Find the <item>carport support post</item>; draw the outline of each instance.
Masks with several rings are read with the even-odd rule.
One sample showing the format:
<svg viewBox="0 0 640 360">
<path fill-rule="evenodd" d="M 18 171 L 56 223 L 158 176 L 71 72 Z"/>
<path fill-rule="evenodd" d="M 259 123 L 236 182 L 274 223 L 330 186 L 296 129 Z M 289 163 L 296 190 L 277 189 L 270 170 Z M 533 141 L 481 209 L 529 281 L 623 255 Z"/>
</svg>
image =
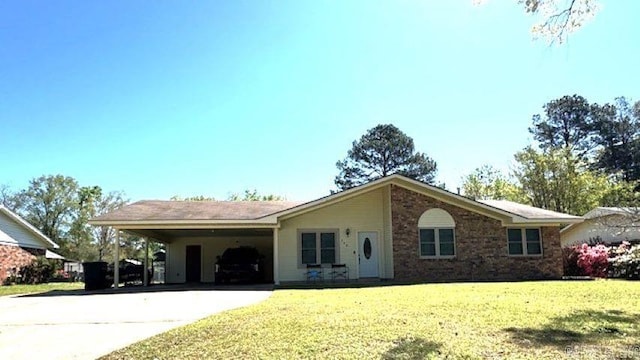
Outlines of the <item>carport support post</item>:
<svg viewBox="0 0 640 360">
<path fill-rule="evenodd" d="M 274 284 L 276 285 L 280 285 L 279 274 L 278 268 L 279 270 L 278 257 L 278 229 L 274 227 L 273 232 L 273 270 Z"/>
<path fill-rule="evenodd" d="M 116 234 L 114 244 L 115 248 L 114 255 L 115 260 L 114 263 L 114 289 L 117 289 L 119 286 L 119 253 L 120 233 L 119 229 L 115 228 Z"/>
<path fill-rule="evenodd" d="M 144 265 L 143 282 L 143 286 L 148 286 L 148 266 L 149 258 L 148 254 L 149 250 L 149 240 L 146 236 L 145 239 L 145 252 Z"/>
</svg>

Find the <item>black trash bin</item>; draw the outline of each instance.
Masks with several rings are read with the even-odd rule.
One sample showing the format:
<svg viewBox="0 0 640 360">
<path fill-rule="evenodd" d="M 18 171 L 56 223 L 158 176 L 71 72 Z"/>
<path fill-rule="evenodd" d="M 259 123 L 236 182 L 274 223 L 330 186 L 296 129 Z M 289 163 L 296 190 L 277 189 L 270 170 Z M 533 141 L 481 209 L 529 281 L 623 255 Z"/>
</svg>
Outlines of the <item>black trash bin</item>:
<svg viewBox="0 0 640 360">
<path fill-rule="evenodd" d="M 107 279 L 107 262 L 97 261 L 99 262 L 84 262 L 83 264 L 84 274 L 85 290 L 93 290 L 104 289 L 109 288 L 111 284 Z"/>
</svg>

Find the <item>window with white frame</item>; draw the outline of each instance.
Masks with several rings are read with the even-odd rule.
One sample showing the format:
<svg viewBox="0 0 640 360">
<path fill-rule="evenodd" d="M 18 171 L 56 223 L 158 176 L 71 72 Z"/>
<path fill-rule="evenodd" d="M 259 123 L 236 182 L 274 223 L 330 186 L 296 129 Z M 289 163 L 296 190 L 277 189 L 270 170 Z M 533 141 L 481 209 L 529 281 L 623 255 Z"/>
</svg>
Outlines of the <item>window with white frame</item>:
<svg viewBox="0 0 640 360">
<path fill-rule="evenodd" d="M 434 208 L 424 212 L 418 221 L 419 233 L 419 256 L 425 258 L 440 258 L 438 257 L 449 258 L 455 256 L 455 222 L 453 218 L 449 213 L 442 209 Z"/>
<path fill-rule="evenodd" d="M 507 228 L 508 246 L 508 251 L 509 255 L 541 255 L 542 253 L 541 237 L 539 228 Z"/>
<path fill-rule="evenodd" d="M 299 232 L 299 253 L 300 265 L 313 264 L 331 264 L 336 263 L 338 252 L 337 242 L 338 238 L 338 234 L 337 230 L 303 230 Z"/>
</svg>

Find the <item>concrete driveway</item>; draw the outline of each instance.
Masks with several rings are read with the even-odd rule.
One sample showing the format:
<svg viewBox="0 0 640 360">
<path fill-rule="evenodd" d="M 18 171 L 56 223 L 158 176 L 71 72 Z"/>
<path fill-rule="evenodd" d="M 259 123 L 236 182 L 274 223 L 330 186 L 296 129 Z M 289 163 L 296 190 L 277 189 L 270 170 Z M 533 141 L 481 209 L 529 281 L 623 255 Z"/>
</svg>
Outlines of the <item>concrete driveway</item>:
<svg viewBox="0 0 640 360">
<path fill-rule="evenodd" d="M 256 303 L 266 299 L 271 295 L 271 287 L 245 289 L 177 288 L 166 287 L 148 292 L 134 292 L 123 288 L 117 291 L 92 293 L 81 291 L 74 291 L 51 294 L 0 297 L 0 359 L 92 359 L 167 330 L 190 323 L 215 313 Z"/>
</svg>

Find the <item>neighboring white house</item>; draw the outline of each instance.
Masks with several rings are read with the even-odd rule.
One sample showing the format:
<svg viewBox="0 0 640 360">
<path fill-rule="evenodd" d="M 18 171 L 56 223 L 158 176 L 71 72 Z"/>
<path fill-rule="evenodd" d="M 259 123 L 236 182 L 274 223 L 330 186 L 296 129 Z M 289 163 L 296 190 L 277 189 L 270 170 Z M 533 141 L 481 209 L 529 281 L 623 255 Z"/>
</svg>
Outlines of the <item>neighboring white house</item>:
<svg viewBox="0 0 640 360">
<path fill-rule="evenodd" d="M 48 250 L 58 248 L 58 245 L 33 226 L 16 214 L 0 204 L 0 282 L 4 281 L 8 275 L 18 270 L 22 267 L 29 264 L 34 259 L 36 255 L 45 256 L 52 258 L 62 258 L 61 256 Z"/>
<path fill-rule="evenodd" d="M 616 207 L 598 207 L 584 214 L 585 222 L 572 224 L 560 230 L 561 240 L 562 247 L 578 244 L 600 241 L 606 244 L 617 243 L 624 241 L 628 241 L 633 242 L 640 241 L 640 227 L 639 214 L 637 209 Z"/>
</svg>

